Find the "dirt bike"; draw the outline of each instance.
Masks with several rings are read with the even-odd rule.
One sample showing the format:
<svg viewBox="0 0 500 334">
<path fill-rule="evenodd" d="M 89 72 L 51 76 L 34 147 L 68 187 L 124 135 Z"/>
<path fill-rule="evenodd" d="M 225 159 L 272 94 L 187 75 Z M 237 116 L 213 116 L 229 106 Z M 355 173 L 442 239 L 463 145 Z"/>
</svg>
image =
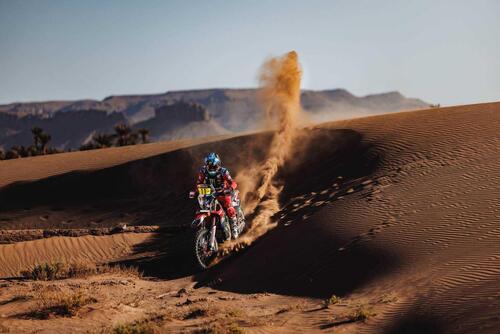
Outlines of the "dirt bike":
<svg viewBox="0 0 500 334">
<path fill-rule="evenodd" d="M 218 251 L 218 245 L 231 238 L 231 229 L 229 219 L 221 204 L 216 198 L 224 193 L 217 192 L 213 186 L 204 184 L 199 184 L 197 189 L 199 208 L 191 225 L 195 230 L 194 247 L 196 261 L 200 268 L 204 269 L 208 268 L 217 255 Z M 237 224 L 238 234 L 241 235 L 245 228 L 245 219 L 239 197 L 239 192 L 236 190 L 231 193 L 232 206 L 235 208 L 237 215 Z M 190 192 L 190 198 L 195 198 L 195 192 Z"/>
</svg>

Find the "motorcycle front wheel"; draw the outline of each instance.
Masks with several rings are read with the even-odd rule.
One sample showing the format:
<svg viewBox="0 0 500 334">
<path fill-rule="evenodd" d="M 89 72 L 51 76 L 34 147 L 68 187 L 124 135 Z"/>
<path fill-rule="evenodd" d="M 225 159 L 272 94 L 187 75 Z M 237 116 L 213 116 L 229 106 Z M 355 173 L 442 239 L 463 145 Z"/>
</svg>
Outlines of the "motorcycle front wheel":
<svg viewBox="0 0 500 334">
<path fill-rule="evenodd" d="M 201 269 L 207 269 L 210 265 L 217 255 L 217 243 L 215 249 L 212 250 L 210 247 L 210 235 L 209 230 L 205 228 L 200 228 L 197 232 L 195 236 L 195 256 L 197 264 Z"/>
</svg>

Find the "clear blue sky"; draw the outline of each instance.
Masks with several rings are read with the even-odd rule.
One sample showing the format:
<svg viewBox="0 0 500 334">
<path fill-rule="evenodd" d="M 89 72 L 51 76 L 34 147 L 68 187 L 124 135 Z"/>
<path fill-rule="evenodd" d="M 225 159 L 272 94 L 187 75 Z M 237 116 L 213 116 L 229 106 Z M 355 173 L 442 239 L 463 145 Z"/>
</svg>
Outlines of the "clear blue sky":
<svg viewBox="0 0 500 334">
<path fill-rule="evenodd" d="M 112 94 L 156 93 L 171 90 L 223 87 L 229 88 L 256 87 L 258 69 L 266 57 L 281 54 L 293 49 L 298 52 L 304 71 L 303 87 L 311 89 L 345 88 L 357 95 L 397 90 L 406 95 L 446 105 L 500 100 L 500 1 L 441 1 L 437 0 L 407 1 L 293 1 L 289 0 L 261 1 L 207 1 L 140 1 L 110 0 L 60 1 L 0 0 L 0 103 L 57 99 L 103 98 Z"/>
</svg>

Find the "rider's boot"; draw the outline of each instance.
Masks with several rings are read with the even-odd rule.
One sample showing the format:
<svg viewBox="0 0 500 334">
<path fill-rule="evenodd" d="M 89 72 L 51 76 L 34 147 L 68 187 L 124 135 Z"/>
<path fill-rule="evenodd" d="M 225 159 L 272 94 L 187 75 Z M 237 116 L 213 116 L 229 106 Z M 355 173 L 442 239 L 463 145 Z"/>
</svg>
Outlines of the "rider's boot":
<svg viewBox="0 0 500 334">
<path fill-rule="evenodd" d="M 239 235 L 238 220 L 236 216 L 230 219 L 231 221 L 231 232 L 233 239 L 237 239 Z"/>
</svg>

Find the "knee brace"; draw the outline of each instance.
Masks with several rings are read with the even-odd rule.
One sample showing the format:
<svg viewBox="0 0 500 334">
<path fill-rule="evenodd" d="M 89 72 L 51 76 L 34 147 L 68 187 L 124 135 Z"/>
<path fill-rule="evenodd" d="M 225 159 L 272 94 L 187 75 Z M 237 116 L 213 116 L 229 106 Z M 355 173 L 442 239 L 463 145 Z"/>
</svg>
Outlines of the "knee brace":
<svg viewBox="0 0 500 334">
<path fill-rule="evenodd" d="M 236 209 L 235 211 L 234 207 L 229 207 L 227 210 L 227 212 L 228 216 L 232 218 L 236 216 Z"/>
</svg>

